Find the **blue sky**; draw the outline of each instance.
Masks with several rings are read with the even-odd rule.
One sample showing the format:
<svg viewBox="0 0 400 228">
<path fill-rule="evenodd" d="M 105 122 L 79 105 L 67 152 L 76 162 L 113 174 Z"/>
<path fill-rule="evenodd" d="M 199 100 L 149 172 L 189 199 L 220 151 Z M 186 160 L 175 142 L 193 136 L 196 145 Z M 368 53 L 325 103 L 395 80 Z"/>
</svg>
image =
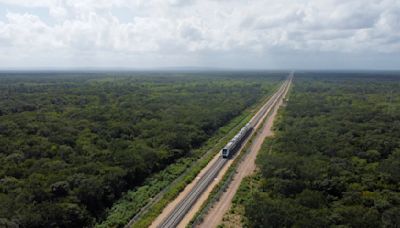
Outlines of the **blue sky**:
<svg viewBox="0 0 400 228">
<path fill-rule="evenodd" d="M 66 68 L 99 67 L 150 68 L 189 66 L 225 68 L 283 69 L 400 69 L 400 1 L 396 0 L 203 0 L 36 0 L 0 0 L 0 69 L 17 68 Z"/>
</svg>

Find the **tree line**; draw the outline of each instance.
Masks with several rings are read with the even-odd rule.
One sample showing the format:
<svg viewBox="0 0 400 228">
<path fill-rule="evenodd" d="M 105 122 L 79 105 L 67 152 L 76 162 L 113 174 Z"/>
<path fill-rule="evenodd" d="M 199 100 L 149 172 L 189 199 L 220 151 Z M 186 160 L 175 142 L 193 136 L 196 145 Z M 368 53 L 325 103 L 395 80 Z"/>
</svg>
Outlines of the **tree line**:
<svg viewBox="0 0 400 228">
<path fill-rule="evenodd" d="M 103 218 L 106 210 L 126 191 L 140 185 L 150 175 L 161 170 L 178 159 L 189 154 L 192 149 L 200 147 L 216 130 L 267 94 L 283 75 L 275 74 L 270 77 L 264 73 L 234 74 L 199 74 L 126 73 L 118 75 L 108 74 L 43 74 L 33 75 L 0 75 L 0 225 L 18 225 L 22 227 L 82 227 L 91 226 Z"/>
<path fill-rule="evenodd" d="M 286 106 L 280 113 L 280 117 L 275 126 L 276 136 L 264 146 L 256 162 L 260 168 L 260 178 L 258 187 L 252 191 L 248 201 L 244 202 L 247 225 L 251 227 L 400 227 L 400 75 L 389 73 L 364 74 L 348 73 L 298 73 Z"/>
</svg>

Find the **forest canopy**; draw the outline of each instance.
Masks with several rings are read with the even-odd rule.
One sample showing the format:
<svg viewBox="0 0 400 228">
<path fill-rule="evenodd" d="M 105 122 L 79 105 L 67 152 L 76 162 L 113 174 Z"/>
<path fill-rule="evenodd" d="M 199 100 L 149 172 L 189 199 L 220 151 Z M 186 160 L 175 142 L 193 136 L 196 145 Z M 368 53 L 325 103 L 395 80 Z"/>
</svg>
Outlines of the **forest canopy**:
<svg viewBox="0 0 400 228">
<path fill-rule="evenodd" d="M 110 207 L 125 191 L 141 184 L 145 178 L 172 163 L 177 159 L 188 155 L 192 149 L 200 147 L 213 133 L 247 108 L 264 98 L 286 74 L 280 73 L 249 72 L 251 73 L 209 73 L 175 74 L 171 73 L 71 74 L 52 73 L 34 74 L 0 74 L 0 225 L 19 225 L 23 227 L 75 227 L 92 226 L 105 216 L 105 209 Z"/>
<path fill-rule="evenodd" d="M 294 85 L 287 102 L 287 106 L 283 109 L 275 127 L 276 136 L 266 143 L 257 159 L 261 177 L 258 188 L 253 191 L 248 201 L 244 202 L 246 221 L 250 227 L 400 227 L 400 75 L 380 73 L 375 74 L 371 73 L 298 73 L 295 78 Z"/>
</svg>

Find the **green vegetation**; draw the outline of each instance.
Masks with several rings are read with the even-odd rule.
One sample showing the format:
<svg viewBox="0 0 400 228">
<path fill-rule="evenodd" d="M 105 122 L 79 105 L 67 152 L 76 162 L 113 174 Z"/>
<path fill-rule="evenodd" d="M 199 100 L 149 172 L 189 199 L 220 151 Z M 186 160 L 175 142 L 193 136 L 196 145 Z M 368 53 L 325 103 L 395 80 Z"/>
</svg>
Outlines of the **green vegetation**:
<svg viewBox="0 0 400 228">
<path fill-rule="evenodd" d="M 176 183 L 172 184 L 160 200 L 152 207 L 149 210 L 143 217 L 133 224 L 133 227 L 148 227 L 157 217 L 168 204 L 170 202 L 175 199 L 184 188 L 190 183 L 191 183 L 198 174 L 212 159 L 227 142 L 239 131 L 241 127 L 245 125 L 251 117 L 251 112 L 246 112 L 246 110 L 243 114 L 235 118 L 231 123 L 225 126 L 220 129 L 221 136 L 217 134 L 206 143 L 208 144 L 200 149 L 207 149 L 208 145 L 212 147 L 209 151 L 204 154 L 204 156 L 192 163 L 192 166 L 186 170 L 186 171 L 180 178 L 176 179 Z M 219 137 L 220 141 L 214 141 Z"/>
<path fill-rule="evenodd" d="M 258 128 L 251 137 L 243 148 L 241 153 L 238 154 L 234 161 L 228 169 L 224 175 L 221 181 L 214 187 L 209 196 L 207 200 L 204 202 L 199 210 L 189 223 L 187 227 L 197 226 L 201 224 L 205 216 L 213 206 L 215 202 L 219 201 L 223 193 L 229 186 L 234 177 L 237 173 L 237 169 L 240 164 L 247 156 L 254 139 L 255 139 L 262 129 Z M 243 205 L 241 204 L 245 198 L 248 199 L 252 193 L 244 191 L 244 189 L 248 190 L 250 185 L 250 189 L 255 181 L 250 177 L 245 177 L 242 181 L 240 187 L 236 193 L 232 202 L 231 210 L 224 216 L 224 222 L 219 225 L 223 227 L 226 225 L 229 227 L 241 227 L 242 223 L 236 219 L 236 217 L 242 219 L 244 212 Z M 273 109 L 267 114 L 263 122 L 260 126 L 263 126 L 268 119 L 272 113 Z M 225 217 L 233 215 L 235 218 L 228 218 L 228 222 L 225 221 Z M 266 141 L 270 142 L 270 138 L 266 138 L 264 144 Z M 236 214 L 239 215 L 235 217 Z"/>
<path fill-rule="evenodd" d="M 126 225 L 133 216 L 153 197 L 160 193 L 161 198 L 152 204 L 133 225 L 133 227 L 148 227 L 157 216 L 161 213 L 165 206 L 177 196 L 197 175 L 219 151 L 240 129 L 240 128 L 246 124 L 251 116 L 251 111 L 245 111 L 240 115 L 233 119 L 230 123 L 225 126 L 220 128 L 204 145 L 189 156 L 180 159 L 152 177 L 148 177 L 148 183 L 135 190 L 130 191 L 115 204 L 111 209 L 107 218 L 100 224 L 96 227 L 114 227 Z M 203 157 L 198 158 L 199 155 Z"/>
<path fill-rule="evenodd" d="M 206 201 L 202 204 L 200 208 L 196 213 L 187 226 L 187 227 L 191 227 L 201 225 L 202 221 L 214 204 L 215 202 L 219 201 L 224 191 L 226 190 L 236 174 L 236 171 L 240 163 L 244 160 L 248 153 L 250 149 L 250 145 L 252 144 L 254 139 L 257 135 L 261 129 L 257 129 L 247 142 L 241 151 L 234 159 L 235 159 L 230 166 L 226 172 L 223 176 L 221 181 L 219 181 L 217 185 L 213 188 L 208 197 Z M 264 121 L 265 122 L 268 117 L 271 113 L 268 113 Z"/>
<path fill-rule="evenodd" d="M 265 145 L 257 160 L 261 173 L 254 178 L 256 188 L 251 190 L 254 193 L 242 194 L 238 201 L 244 205 L 245 222 L 247 226 L 256 227 L 400 227 L 400 77 L 394 74 L 384 73 L 371 74 L 341 73 L 304 73 L 296 75 L 291 95 L 287 106 L 282 112 L 276 127 L 276 135 L 271 142 Z M 248 188 L 249 184 L 247 181 L 241 188 Z"/>
<path fill-rule="evenodd" d="M 285 74 L 272 74 L 249 72 L 230 74 L 226 73 L 179 75 L 152 73 L 121 74 L 117 76 L 99 76 L 99 74 L 78 74 L 62 75 L 58 74 L 18 75 L 0 75 L 0 184 L 0 225 L 19 225 L 23 227 L 73 227 L 92 226 L 105 218 L 108 214 L 108 209 L 123 195 L 123 199 L 142 203 L 126 209 L 138 210 L 153 195 L 162 189 L 189 166 L 193 158 L 200 157 L 206 150 L 200 149 L 218 130 L 266 95 Z M 119 226 L 122 218 L 128 217 L 124 209 L 114 215 Z M 128 189 L 136 189 L 124 195 Z"/>
<path fill-rule="evenodd" d="M 231 207 L 228 212 L 224 215 L 223 220 L 219 227 L 248 227 L 249 223 L 247 219 L 244 215 L 245 215 L 245 206 L 246 202 L 251 202 L 253 194 L 261 190 L 259 189 L 262 177 L 260 172 L 256 171 L 253 175 L 245 177 L 242 181 L 233 199 L 232 198 L 232 203 Z M 264 140 L 262 148 L 262 153 L 271 148 L 272 138 L 273 137 L 269 137 Z"/>
</svg>

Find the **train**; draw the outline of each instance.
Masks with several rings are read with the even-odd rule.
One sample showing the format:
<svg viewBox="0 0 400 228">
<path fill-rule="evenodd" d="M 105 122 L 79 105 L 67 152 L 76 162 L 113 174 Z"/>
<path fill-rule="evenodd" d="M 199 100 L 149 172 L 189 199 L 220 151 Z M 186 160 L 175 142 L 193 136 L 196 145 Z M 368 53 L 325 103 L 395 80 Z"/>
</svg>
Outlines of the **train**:
<svg viewBox="0 0 400 228">
<path fill-rule="evenodd" d="M 221 151 L 222 158 L 229 159 L 239 148 L 243 142 L 251 132 L 253 129 L 251 123 L 247 123 L 239 132 L 239 133 L 234 136 L 226 145 Z"/>
<path fill-rule="evenodd" d="M 233 137 L 225 146 L 221 151 L 221 155 L 223 159 L 228 159 L 239 149 L 243 142 L 252 131 L 254 127 L 255 124 L 258 123 L 268 110 L 268 108 L 270 105 L 275 103 L 279 97 L 283 96 L 283 94 L 285 90 L 288 86 L 294 75 L 294 72 L 291 72 L 288 79 L 278 91 L 278 92 L 274 94 L 268 102 L 264 105 L 263 109 L 259 112 L 240 130 L 238 134 Z"/>
</svg>

